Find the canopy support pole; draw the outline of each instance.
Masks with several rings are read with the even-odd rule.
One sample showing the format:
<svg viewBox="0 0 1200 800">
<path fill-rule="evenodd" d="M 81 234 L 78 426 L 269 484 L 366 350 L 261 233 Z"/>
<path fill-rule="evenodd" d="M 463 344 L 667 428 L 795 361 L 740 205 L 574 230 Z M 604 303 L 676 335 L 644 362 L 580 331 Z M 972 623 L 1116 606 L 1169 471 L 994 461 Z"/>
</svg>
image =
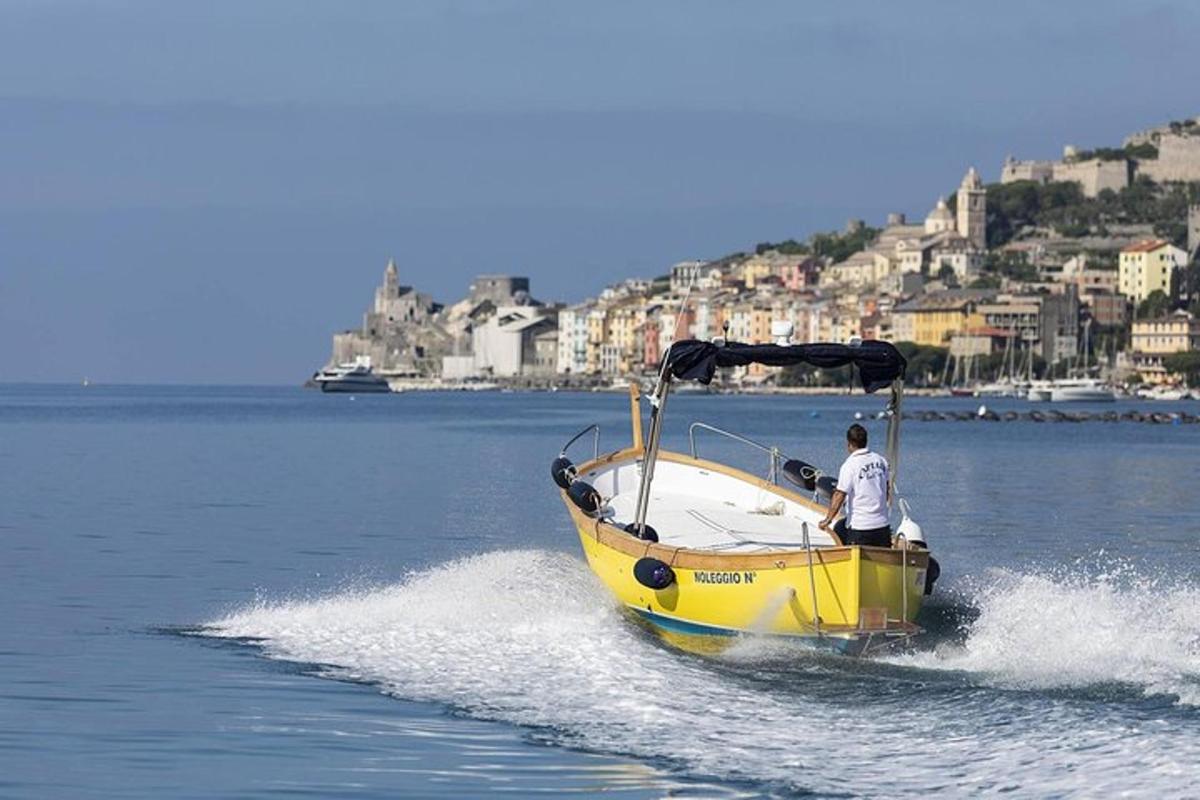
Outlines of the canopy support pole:
<svg viewBox="0 0 1200 800">
<path fill-rule="evenodd" d="M 902 413 L 903 379 L 897 378 L 892 382 L 890 399 L 888 409 L 889 413 L 886 437 L 887 441 L 887 459 L 889 467 L 889 505 L 895 502 L 895 486 L 898 469 L 900 430 Z"/>
<path fill-rule="evenodd" d="M 658 453 L 666 402 L 670 392 L 671 376 L 664 369 L 653 394 L 648 444 L 642 461 L 642 472 L 635 517 L 635 530 L 640 535 L 644 529 L 646 517 L 648 511 L 649 493 Z"/>
<path fill-rule="evenodd" d="M 632 433 L 632 444 L 634 449 L 640 450 L 644 450 L 644 445 L 642 425 L 642 417 L 640 405 L 640 390 L 636 380 L 630 382 L 630 398 Z"/>
</svg>

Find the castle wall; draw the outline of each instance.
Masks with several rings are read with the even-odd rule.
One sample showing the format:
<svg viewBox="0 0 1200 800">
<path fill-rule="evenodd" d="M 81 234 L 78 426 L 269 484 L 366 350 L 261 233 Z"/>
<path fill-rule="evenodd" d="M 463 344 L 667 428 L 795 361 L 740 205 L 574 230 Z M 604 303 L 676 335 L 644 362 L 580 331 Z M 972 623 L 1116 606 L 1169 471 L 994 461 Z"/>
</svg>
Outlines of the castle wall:
<svg viewBox="0 0 1200 800">
<path fill-rule="evenodd" d="M 1158 159 L 1138 160 L 1136 169 L 1137 175 L 1146 175 L 1156 182 L 1173 181 L 1200 181 L 1200 135 L 1195 136 L 1168 134 L 1162 134 L 1156 143 L 1159 152 Z"/>
<path fill-rule="evenodd" d="M 1001 183 L 1005 184 L 1023 180 L 1030 180 L 1041 184 L 1045 184 L 1053 179 L 1055 163 L 1048 161 L 1016 161 L 1010 159 L 1003 164 L 1001 174 Z"/>
<path fill-rule="evenodd" d="M 485 300 L 489 300 L 497 306 L 506 305 L 511 305 L 517 292 L 529 293 L 530 283 L 527 277 L 500 275 L 481 275 L 476 277 L 471 285 L 469 295 L 471 301 L 476 304 Z"/>
<path fill-rule="evenodd" d="M 1129 185 L 1129 172 L 1126 160 L 1104 161 L 1094 159 L 1089 161 L 1069 163 L 1055 163 L 1053 171 L 1053 181 L 1073 181 L 1080 184 L 1083 194 L 1087 197 L 1096 197 L 1101 191 L 1108 189 L 1117 192 Z"/>
</svg>

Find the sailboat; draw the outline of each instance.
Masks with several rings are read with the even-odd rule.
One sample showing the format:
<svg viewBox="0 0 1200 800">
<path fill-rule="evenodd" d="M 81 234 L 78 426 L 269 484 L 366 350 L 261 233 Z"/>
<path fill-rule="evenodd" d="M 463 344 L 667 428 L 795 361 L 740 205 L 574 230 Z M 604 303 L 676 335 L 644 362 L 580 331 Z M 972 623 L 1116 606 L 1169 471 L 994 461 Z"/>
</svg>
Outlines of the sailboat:
<svg viewBox="0 0 1200 800">
<path fill-rule="evenodd" d="M 1105 382 L 1089 376 L 1088 360 L 1091 319 L 1084 326 L 1084 335 L 1082 349 L 1083 364 L 1076 375 L 1045 382 L 1031 390 L 1029 399 L 1054 402 L 1112 402 L 1117 399 L 1111 386 Z"/>
<path fill-rule="evenodd" d="M 687 340 L 669 346 L 650 400 L 650 423 L 645 438 L 638 386 L 630 388 L 632 442 L 625 447 L 601 454 L 598 425 L 589 425 L 569 440 L 551 464 L 551 473 L 575 527 L 590 568 L 628 612 L 676 646 L 695 652 L 713 652 L 748 634 L 781 637 L 855 656 L 908 640 L 922 630 L 914 620 L 939 571 L 905 502 L 897 501 L 904 516 L 890 547 L 846 545 L 837 531 L 820 529 L 836 478 L 806 462 L 785 456 L 781 450 L 698 421 L 689 428 L 690 453 L 671 452 L 660 448 L 667 403 L 675 382 L 709 384 L 718 367 L 807 364 L 825 368 L 854 365 L 867 392 L 890 387 L 887 442 L 894 498 L 905 360 L 891 344 L 869 340 L 853 344 L 751 345 L 732 342 Z M 768 468 L 765 478 L 698 455 L 695 436 L 699 431 L 730 438 L 767 456 Z M 592 456 L 576 467 L 567 452 L 591 433 Z"/>
</svg>

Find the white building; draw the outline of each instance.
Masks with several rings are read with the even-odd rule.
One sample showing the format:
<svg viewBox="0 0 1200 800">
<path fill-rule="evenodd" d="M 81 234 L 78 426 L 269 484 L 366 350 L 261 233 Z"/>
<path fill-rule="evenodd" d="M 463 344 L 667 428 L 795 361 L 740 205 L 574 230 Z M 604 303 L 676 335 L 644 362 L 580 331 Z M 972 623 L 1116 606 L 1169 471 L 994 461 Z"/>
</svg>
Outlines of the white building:
<svg viewBox="0 0 1200 800">
<path fill-rule="evenodd" d="M 582 304 L 565 308 L 559 312 L 556 372 L 562 374 L 583 374 L 587 373 L 588 313 L 592 308 L 586 304 Z"/>
<path fill-rule="evenodd" d="M 541 306 L 502 306 L 484 323 L 475 327 L 472 333 L 473 355 L 476 374 L 488 374 L 498 377 L 512 377 L 527 374 L 534 368 L 531 354 L 538 352 L 533 339 L 539 334 L 556 326 L 556 320 Z"/>
</svg>

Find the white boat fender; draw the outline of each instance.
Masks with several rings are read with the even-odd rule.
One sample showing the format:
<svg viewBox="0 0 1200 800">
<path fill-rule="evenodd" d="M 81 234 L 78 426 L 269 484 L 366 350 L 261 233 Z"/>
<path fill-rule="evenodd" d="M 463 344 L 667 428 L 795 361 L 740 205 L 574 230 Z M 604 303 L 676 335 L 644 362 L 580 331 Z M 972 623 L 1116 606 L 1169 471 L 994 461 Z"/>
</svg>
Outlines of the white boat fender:
<svg viewBox="0 0 1200 800">
<path fill-rule="evenodd" d="M 567 490 L 574 481 L 577 475 L 577 470 L 571 461 L 563 455 L 561 455 L 553 461 L 550 468 L 552 478 L 556 484 L 563 490 Z"/>
<path fill-rule="evenodd" d="M 671 567 L 661 560 L 649 557 L 643 557 L 636 562 L 633 570 L 635 579 L 642 585 L 656 591 L 668 588 L 677 579 Z"/>
<path fill-rule="evenodd" d="M 599 493 L 593 486 L 582 480 L 574 480 L 567 491 L 571 500 L 581 511 L 590 516 L 597 516 L 603 505 L 603 501 Z"/>
<path fill-rule="evenodd" d="M 630 522 L 623 527 L 624 531 L 639 539 L 651 542 L 659 542 L 658 534 L 652 526 L 643 523 L 640 530 L 636 522 Z"/>
</svg>

